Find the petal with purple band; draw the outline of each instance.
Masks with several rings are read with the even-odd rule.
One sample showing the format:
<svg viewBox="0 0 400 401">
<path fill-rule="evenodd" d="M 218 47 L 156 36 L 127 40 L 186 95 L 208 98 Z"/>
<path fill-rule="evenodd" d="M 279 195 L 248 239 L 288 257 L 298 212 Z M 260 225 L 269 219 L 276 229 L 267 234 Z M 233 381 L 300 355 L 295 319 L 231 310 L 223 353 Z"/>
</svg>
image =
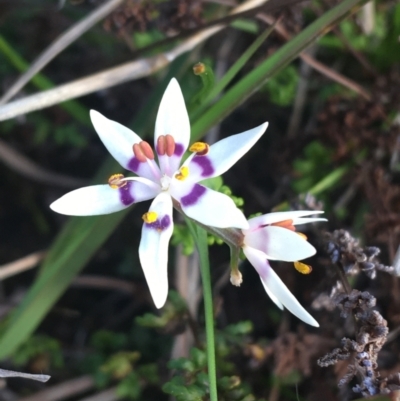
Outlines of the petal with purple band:
<svg viewBox="0 0 400 401">
<path fill-rule="evenodd" d="M 154 139 L 155 149 L 157 149 L 157 144 L 158 138 L 162 135 L 171 135 L 174 139 L 176 144 L 175 149 L 179 154 L 175 154 L 175 157 L 171 157 L 170 164 L 171 171 L 175 172 L 179 167 L 182 155 L 186 150 L 188 146 L 190 138 L 190 123 L 183 96 L 179 85 L 175 78 L 173 78 L 167 87 L 160 104 L 156 120 L 155 129 L 155 135 Z"/>
<path fill-rule="evenodd" d="M 187 183 L 185 184 L 173 178 L 171 182 L 170 189 L 171 196 L 179 202 L 184 213 L 189 217 L 203 224 L 221 228 L 232 227 L 243 228 L 247 228 L 248 224 L 242 212 L 235 205 L 231 198 L 221 193 L 217 192 L 198 184 Z"/>
<path fill-rule="evenodd" d="M 160 169 L 155 161 L 156 160 L 148 160 L 145 162 L 141 162 L 134 156 L 132 150 L 132 156 L 128 163 L 126 167 L 129 170 L 142 177 L 147 178 L 155 182 L 159 182 L 160 176 L 161 178 L 161 173 Z"/>
<path fill-rule="evenodd" d="M 181 144 L 176 142 L 175 145 L 174 155 L 180 157 L 182 157 L 183 154 L 186 149 L 185 149 L 184 145 Z M 187 144 L 186 147 L 187 149 Z"/>
<path fill-rule="evenodd" d="M 157 220 L 152 223 L 144 223 L 142 229 L 142 235 L 139 250 L 139 255 L 142 268 L 152 297 L 156 307 L 161 308 L 165 303 L 168 293 L 168 276 L 167 272 L 168 258 L 168 248 L 170 239 L 173 231 L 172 212 L 172 199 L 166 192 L 162 192 L 155 198 L 150 207 L 149 212 L 155 212 L 157 215 Z"/>
<path fill-rule="evenodd" d="M 269 123 L 265 123 L 255 128 L 239 134 L 230 136 L 210 146 L 209 151 L 206 156 L 195 156 L 188 159 L 183 165 L 188 166 L 190 173 L 190 182 L 198 182 L 204 179 L 218 176 L 224 173 L 244 155 L 258 140 L 265 131 Z"/>
<path fill-rule="evenodd" d="M 119 191 L 120 199 L 120 200 L 124 206 L 129 206 L 136 201 L 135 200 L 133 196 L 131 189 L 132 191 L 134 183 L 133 181 L 128 181 L 123 187 L 116 189 Z"/>
<path fill-rule="evenodd" d="M 271 298 L 275 304 L 279 307 L 283 305 L 285 307 L 293 314 L 306 323 L 315 327 L 319 327 L 318 323 L 301 305 L 275 272 L 270 266 L 267 259 L 267 255 L 260 251 L 247 246 L 244 246 L 243 250 L 247 258 L 259 274 L 263 285 L 268 295 L 272 296 Z"/>
<path fill-rule="evenodd" d="M 295 232 L 278 226 L 267 226 L 255 231 L 245 231 L 245 244 L 250 247 L 257 249 L 265 253 L 268 259 L 287 261 L 298 261 L 313 256 L 316 252 L 315 248 L 310 243 Z"/>
<path fill-rule="evenodd" d="M 246 257 L 249 261 L 256 269 L 260 276 L 266 274 L 269 269 L 272 269 L 267 259 L 265 254 L 247 246 L 243 247 L 243 251 Z M 270 290 L 266 287 L 261 279 L 262 283 L 267 294 L 279 309 L 283 310 L 284 308 L 282 304 Z"/>
<path fill-rule="evenodd" d="M 306 216 L 324 213 L 323 211 L 307 211 L 304 210 L 300 211 L 294 211 L 278 212 L 270 213 L 259 216 L 249 219 L 250 230 L 257 229 L 261 226 L 267 225 L 287 220 L 293 220 L 293 225 L 300 224 L 304 224 L 315 221 L 326 221 L 326 219 L 315 218 L 311 218 L 303 219 L 304 216 Z"/>
<path fill-rule="evenodd" d="M 118 163 L 124 168 L 129 169 L 128 166 L 133 156 L 132 146 L 137 143 L 141 143 L 142 139 L 138 135 L 126 127 L 105 117 L 95 110 L 91 110 L 90 113 L 91 120 L 95 129 L 106 148 Z"/>
<path fill-rule="evenodd" d="M 128 181 L 122 188 L 114 189 L 107 185 L 96 185 L 82 188 L 69 192 L 51 204 L 50 208 L 55 211 L 62 214 L 74 216 L 84 216 L 108 214 L 122 210 L 132 204 L 153 198 L 159 191 L 140 182 Z"/>
</svg>

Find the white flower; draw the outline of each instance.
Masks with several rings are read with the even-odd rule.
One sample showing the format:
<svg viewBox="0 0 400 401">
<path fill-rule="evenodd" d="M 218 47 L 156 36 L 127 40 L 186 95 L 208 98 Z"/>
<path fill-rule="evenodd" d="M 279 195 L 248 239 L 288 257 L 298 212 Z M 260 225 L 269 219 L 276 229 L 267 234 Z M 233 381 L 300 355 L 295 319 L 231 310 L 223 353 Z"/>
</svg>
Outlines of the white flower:
<svg viewBox="0 0 400 401">
<path fill-rule="evenodd" d="M 211 146 L 198 142 L 189 149 L 194 153 L 179 167 L 190 140 L 190 123 L 182 94 L 178 82 L 172 78 L 160 103 L 155 126 L 154 145 L 158 159 L 157 164 L 152 147 L 131 130 L 116 122 L 108 119 L 92 109 L 90 113 L 92 122 L 99 136 L 108 150 L 121 166 L 137 175 L 132 177 L 125 177 L 121 174 L 112 175 L 107 184 L 84 187 L 68 193 L 51 204 L 51 208 L 58 213 L 81 216 L 108 214 L 122 210 L 134 203 L 155 198 L 150 207 L 149 212 L 145 214 L 139 253 L 141 264 L 155 305 L 159 308 L 164 305 L 168 291 L 167 265 L 168 259 L 168 245 L 173 229 L 172 211 L 173 207 L 173 199 L 179 203 L 182 210 L 187 216 L 205 225 L 222 228 L 227 227 L 247 228 L 248 224 L 244 216 L 229 197 L 198 184 L 202 180 L 218 176 L 225 172 L 254 145 L 267 128 L 267 123 L 246 132 L 228 137 Z"/>
<path fill-rule="evenodd" d="M 244 235 L 243 247 L 243 251 L 248 260 L 254 267 L 260 276 L 263 285 L 267 293 L 273 302 L 281 309 L 285 307 L 298 318 L 311 325 L 317 327 L 319 326 L 315 319 L 305 310 L 271 267 L 268 260 L 278 260 L 298 263 L 297 261 L 310 257 L 316 253 L 315 248 L 308 242 L 303 234 L 295 232 L 295 226 L 318 221 L 326 221 L 326 219 L 310 217 L 303 217 L 319 213 L 324 213 L 321 211 L 291 211 L 287 212 L 280 212 L 267 214 L 255 217 L 249 220 L 249 228 L 242 231 Z"/>
</svg>

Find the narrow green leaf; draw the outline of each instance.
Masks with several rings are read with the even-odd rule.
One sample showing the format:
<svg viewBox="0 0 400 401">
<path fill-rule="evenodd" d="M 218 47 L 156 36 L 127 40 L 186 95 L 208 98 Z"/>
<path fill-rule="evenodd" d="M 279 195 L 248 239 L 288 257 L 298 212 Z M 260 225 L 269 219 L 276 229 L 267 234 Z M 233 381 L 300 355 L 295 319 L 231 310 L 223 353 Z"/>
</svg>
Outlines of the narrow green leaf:
<svg viewBox="0 0 400 401">
<path fill-rule="evenodd" d="M 242 55 L 226 73 L 223 77 L 214 87 L 209 93 L 204 102 L 206 105 L 208 104 L 219 95 L 222 93 L 222 92 L 234 78 L 237 74 L 254 54 L 273 31 L 275 27 L 275 24 L 261 34 Z M 195 115 L 201 115 L 204 110 L 203 110 Z"/>
<path fill-rule="evenodd" d="M 28 64 L 8 43 L 3 36 L 0 35 L 0 52 L 3 53 L 10 62 L 19 72 L 23 72 L 27 70 Z M 89 126 L 90 122 L 88 111 L 85 107 L 82 106 L 79 102 L 74 100 L 71 100 L 60 104 L 60 107 L 64 108 L 69 114 L 84 125 Z M 42 90 L 53 88 L 55 86 L 54 83 L 42 74 L 39 73 L 34 76 L 31 81 L 36 87 Z"/>
<path fill-rule="evenodd" d="M 196 139 L 206 132 L 212 127 L 217 124 L 239 105 L 252 95 L 256 90 L 275 74 L 280 71 L 294 59 L 304 50 L 318 39 L 322 35 L 326 34 L 333 26 L 350 14 L 358 10 L 360 6 L 367 2 L 367 0 L 345 0 L 324 14 L 282 47 L 234 86 L 213 106 L 204 113 L 199 118 L 192 127 L 192 135 Z"/>
<path fill-rule="evenodd" d="M 317 195 L 323 192 L 336 184 L 344 175 L 344 174 L 348 172 L 349 168 L 349 166 L 341 166 L 333 171 L 325 177 L 315 185 L 307 192 L 312 195 Z"/>
</svg>

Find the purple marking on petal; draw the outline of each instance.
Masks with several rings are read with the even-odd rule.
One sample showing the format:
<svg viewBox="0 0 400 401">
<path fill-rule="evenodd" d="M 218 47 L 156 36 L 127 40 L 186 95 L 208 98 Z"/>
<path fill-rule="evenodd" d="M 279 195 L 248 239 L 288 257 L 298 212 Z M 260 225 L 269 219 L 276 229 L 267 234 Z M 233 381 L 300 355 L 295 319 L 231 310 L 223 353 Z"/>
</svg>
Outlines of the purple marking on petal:
<svg viewBox="0 0 400 401">
<path fill-rule="evenodd" d="M 195 156 L 192 160 L 192 162 L 196 163 L 202 170 L 201 176 L 203 177 L 207 177 L 211 176 L 214 172 L 215 171 L 210 159 L 206 156 Z"/>
<path fill-rule="evenodd" d="M 128 169 L 133 172 L 137 173 L 139 169 L 140 165 L 141 162 L 134 156 L 133 156 L 128 163 L 127 168 Z"/>
<path fill-rule="evenodd" d="M 180 200 L 181 205 L 186 206 L 190 206 L 196 204 L 201 197 L 206 192 L 206 188 L 198 184 L 195 184 L 192 189 L 190 193 L 182 197 Z"/>
<path fill-rule="evenodd" d="M 183 152 L 184 152 L 184 148 L 182 144 L 176 143 L 175 142 L 175 146 L 174 155 L 178 156 L 182 156 Z"/>
<path fill-rule="evenodd" d="M 133 183 L 128 181 L 124 186 L 118 189 L 119 191 L 120 199 L 122 203 L 126 206 L 128 206 L 132 204 L 135 200 L 132 195 L 130 190 Z"/>
<path fill-rule="evenodd" d="M 171 219 L 169 215 L 165 215 L 161 220 L 159 219 L 152 223 L 145 223 L 146 227 L 153 228 L 159 231 L 162 231 L 169 227 L 171 223 Z"/>
</svg>

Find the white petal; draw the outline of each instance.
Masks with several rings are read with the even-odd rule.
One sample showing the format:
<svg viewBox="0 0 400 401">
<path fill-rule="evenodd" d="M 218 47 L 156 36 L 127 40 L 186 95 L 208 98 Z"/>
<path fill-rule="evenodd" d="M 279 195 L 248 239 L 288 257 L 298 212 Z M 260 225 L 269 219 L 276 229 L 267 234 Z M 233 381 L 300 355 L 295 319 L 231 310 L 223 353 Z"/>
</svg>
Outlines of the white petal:
<svg viewBox="0 0 400 401">
<path fill-rule="evenodd" d="M 255 128 L 239 134 L 230 136 L 210 146 L 209 152 L 203 156 L 194 155 L 185 161 L 184 165 L 189 167 L 190 179 L 191 182 L 197 182 L 209 178 L 218 176 L 224 173 L 244 155 L 258 140 L 265 131 L 269 123 L 265 123 Z"/>
<path fill-rule="evenodd" d="M 271 269 L 265 254 L 250 247 L 246 246 L 242 248 L 246 257 L 249 261 L 255 268 L 257 271 L 264 271 L 264 269 Z M 283 310 L 284 308 L 282 304 L 263 282 L 261 279 L 261 281 L 267 294 L 279 309 Z"/>
<path fill-rule="evenodd" d="M 279 309 L 283 310 L 284 308 L 283 304 L 279 301 L 277 297 L 274 295 L 261 278 L 261 275 L 260 277 L 261 281 L 265 290 L 267 294 L 270 298 L 275 304 Z M 272 268 L 271 269 L 272 271 Z"/>
<path fill-rule="evenodd" d="M 172 208 L 172 200 L 168 193 L 163 192 L 155 198 L 150 207 L 149 211 L 156 212 L 158 217 L 156 222 L 149 224 L 143 223 L 141 242 L 139 248 L 139 255 L 142 268 L 152 297 L 156 307 L 161 308 L 165 303 L 168 293 L 168 276 L 167 272 L 168 256 L 168 246 L 173 231 Z"/>
<path fill-rule="evenodd" d="M 249 231 L 245 232 L 245 237 L 244 241 L 246 245 L 259 250 L 265 253 L 269 259 L 288 261 L 298 261 L 309 257 L 315 254 L 316 252 L 315 248 L 306 240 L 296 233 L 288 229 L 277 226 L 267 226 L 255 231 Z"/>
<path fill-rule="evenodd" d="M 293 314 L 306 323 L 318 328 L 320 326 L 315 319 L 305 310 L 275 272 L 270 266 L 264 253 L 252 248 L 244 246 L 243 250 L 250 263 L 254 266 L 259 274 L 264 287 L 271 298 L 278 306 L 282 305 L 288 309 Z"/>
<path fill-rule="evenodd" d="M 115 160 L 119 162 L 121 166 L 128 170 L 132 171 L 141 176 L 149 179 L 156 180 L 161 176 L 159 169 L 154 160 L 146 162 L 139 162 L 134 155 L 133 150 L 133 145 L 141 142 L 143 140 L 140 137 L 128 128 L 120 124 L 105 117 L 96 111 L 90 110 L 90 116 L 93 124 L 101 140 Z"/>
<path fill-rule="evenodd" d="M 183 96 L 179 85 L 176 79 L 173 78 L 166 89 L 161 101 L 156 119 L 154 145 L 157 150 L 157 140 L 162 135 L 172 135 L 175 141 L 175 154 L 169 158 L 167 165 L 169 171 L 165 171 L 165 167 L 166 161 L 160 160 L 162 171 L 170 176 L 170 172 L 175 172 L 179 167 L 181 159 L 188 146 L 190 138 L 190 123 Z"/>
<path fill-rule="evenodd" d="M 306 218 L 297 218 L 293 219 L 293 225 L 299 225 L 311 223 L 316 222 L 324 222 L 329 221 L 325 218 L 308 218 L 304 217 Z"/>
<path fill-rule="evenodd" d="M 184 213 L 189 217 L 205 225 L 221 228 L 233 227 L 242 228 L 247 228 L 248 224 L 246 219 L 243 214 L 236 206 L 232 200 L 228 196 L 210 189 L 198 184 L 190 184 L 186 185 L 181 181 L 173 179 L 170 186 L 170 190 L 171 196 L 179 202 Z"/>
<path fill-rule="evenodd" d="M 271 224 L 287 220 L 293 220 L 293 224 L 304 224 L 310 222 L 306 219 L 302 220 L 301 217 L 305 216 L 317 214 L 324 213 L 323 211 L 307 211 L 301 210 L 303 211 L 291 211 L 270 213 L 259 216 L 249 219 L 250 230 L 262 226 Z M 314 220 L 314 217 L 312 221 L 322 221 L 320 220 Z M 325 221 L 325 219 L 322 220 Z"/>
<path fill-rule="evenodd" d="M 66 194 L 51 204 L 50 208 L 56 212 L 67 215 L 78 216 L 84 216 L 108 214 L 122 210 L 134 203 L 150 199 L 154 197 L 158 192 L 144 184 L 140 182 L 129 181 L 126 185 L 118 189 L 113 189 L 108 185 L 98 185 L 80 188 Z"/>
</svg>

